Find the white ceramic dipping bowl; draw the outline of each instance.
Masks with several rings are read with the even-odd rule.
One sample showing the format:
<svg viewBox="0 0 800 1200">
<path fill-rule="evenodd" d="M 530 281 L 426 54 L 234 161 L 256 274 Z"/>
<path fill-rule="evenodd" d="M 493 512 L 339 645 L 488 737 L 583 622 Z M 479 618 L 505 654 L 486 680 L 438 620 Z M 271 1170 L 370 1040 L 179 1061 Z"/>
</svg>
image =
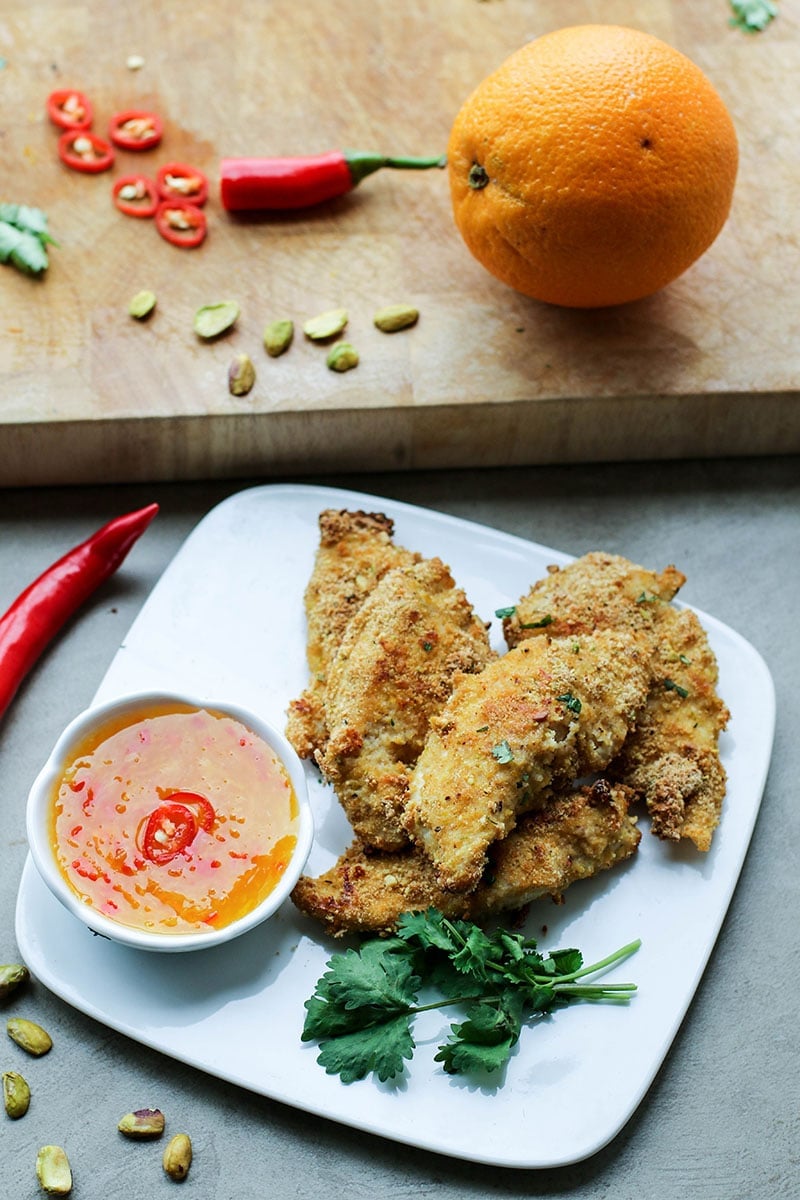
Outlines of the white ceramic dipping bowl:
<svg viewBox="0 0 800 1200">
<path fill-rule="evenodd" d="M 201 700 L 181 693 L 153 692 L 125 695 L 115 700 L 92 707 L 77 716 L 62 733 L 31 788 L 27 804 L 27 834 L 31 855 L 38 872 L 54 896 L 90 930 L 128 947 L 157 952 L 179 952 L 209 948 L 231 940 L 252 929 L 273 915 L 286 900 L 303 870 L 313 839 L 313 821 L 303 765 L 295 752 L 281 733 L 254 713 L 234 704 Z M 74 758 L 77 748 L 97 729 L 126 716 L 137 717 L 155 709 L 173 705 L 205 710 L 233 718 L 263 740 L 283 765 L 297 800 L 296 842 L 290 861 L 272 891 L 244 915 L 224 926 L 196 932 L 157 932 L 126 925 L 106 915 L 81 898 L 69 884 L 59 868 L 51 840 L 54 796 L 67 764 Z"/>
</svg>

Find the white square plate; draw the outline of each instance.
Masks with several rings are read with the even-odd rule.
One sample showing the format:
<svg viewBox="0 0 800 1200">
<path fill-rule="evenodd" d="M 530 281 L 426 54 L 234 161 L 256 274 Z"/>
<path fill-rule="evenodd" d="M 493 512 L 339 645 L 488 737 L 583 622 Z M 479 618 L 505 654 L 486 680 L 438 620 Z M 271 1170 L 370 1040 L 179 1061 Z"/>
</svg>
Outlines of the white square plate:
<svg viewBox="0 0 800 1200">
<path fill-rule="evenodd" d="M 21 880 L 16 921 L 19 946 L 32 972 L 66 1002 L 130 1037 L 223 1079 L 321 1116 L 407 1144 L 478 1162 L 524 1168 L 553 1167 L 582 1160 L 606 1145 L 627 1121 L 648 1089 L 688 1008 L 719 931 L 744 860 L 761 799 L 771 752 L 774 722 L 774 691 L 768 669 L 754 648 L 730 628 L 700 612 L 719 662 L 721 692 L 733 715 L 720 747 L 730 781 L 723 821 L 708 855 L 665 845 L 645 832 L 639 853 L 625 866 L 570 888 L 561 907 L 544 900 L 531 908 L 527 928 L 544 949 L 574 944 L 592 962 L 639 936 L 640 952 L 608 977 L 635 981 L 640 989 L 629 1006 L 577 1005 L 525 1029 L 500 1086 L 491 1089 L 448 1076 L 432 1059 L 449 1023 L 445 1014 L 429 1013 L 416 1026 L 418 1048 L 405 1077 L 395 1086 L 368 1079 L 346 1086 L 316 1065 L 316 1046 L 300 1043 L 305 1004 L 336 945 L 287 903 L 273 920 L 226 946 L 174 957 L 136 952 L 93 936 L 52 897 L 28 860 Z M 242 703 L 282 727 L 288 702 L 306 686 L 303 594 L 318 543 L 317 514 L 326 507 L 380 510 L 394 519 L 397 543 L 446 561 L 483 618 L 518 599 L 551 563 L 569 561 L 566 555 L 469 522 L 372 496 L 320 487 L 272 485 L 243 491 L 222 503 L 199 524 L 163 575 L 125 639 L 96 695 L 100 701 L 130 690 L 170 688 Z M 332 793 L 308 767 L 318 832 L 307 870 L 313 875 L 327 868 L 350 841 L 349 829 Z M 501 649 L 500 621 L 492 620 L 493 643 Z"/>
</svg>

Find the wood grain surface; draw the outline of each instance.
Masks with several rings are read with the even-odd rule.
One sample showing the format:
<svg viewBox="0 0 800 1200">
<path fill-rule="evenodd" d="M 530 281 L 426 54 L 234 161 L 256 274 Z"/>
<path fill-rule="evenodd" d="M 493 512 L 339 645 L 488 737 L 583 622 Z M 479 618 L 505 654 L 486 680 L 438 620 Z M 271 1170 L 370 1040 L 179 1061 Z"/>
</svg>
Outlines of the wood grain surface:
<svg viewBox="0 0 800 1200">
<path fill-rule="evenodd" d="M 0 267 L 0 485 L 262 476 L 312 472 L 782 453 L 800 451 L 800 313 L 797 262 L 800 192 L 796 138 L 800 41 L 797 9 L 785 2 L 767 31 L 749 36 L 730 27 L 727 0 L 368 0 L 254 0 L 119 4 L 0 0 L 0 200 L 44 207 L 59 244 L 45 278 L 34 280 Z M 445 171 L 380 172 L 344 199 L 295 215 L 243 221 L 224 214 L 218 196 L 219 159 L 228 155 L 309 153 L 345 146 L 406 155 L 443 152 L 454 115 L 471 89 L 521 43 L 557 27 L 586 20 L 627 24 L 654 33 L 691 56 L 708 74 L 732 111 L 741 143 L 740 173 L 731 217 L 716 243 L 683 277 L 652 298 L 620 308 L 585 312 L 557 309 L 526 299 L 492 278 L 468 254 L 452 223 Z M 137 155 L 119 152 L 113 173 L 88 177 L 65 169 L 56 157 L 57 132 L 44 115 L 46 96 L 63 85 L 80 88 L 94 99 L 98 133 L 115 110 L 151 106 L 165 117 L 165 136 L 159 149 Z M 158 237 L 152 222 L 122 217 L 109 199 L 113 179 L 131 170 L 154 171 L 168 160 L 191 162 L 210 174 L 209 238 L 198 251 L 177 250 Z M 348 337 L 361 353 L 359 368 L 338 376 L 325 367 L 325 350 L 298 335 L 286 356 L 269 360 L 260 340 L 267 321 L 287 315 L 297 322 L 333 306 L 349 310 Z M 211 345 L 193 335 L 192 317 L 198 306 L 230 297 L 242 306 L 236 329 Z M 388 336 L 371 325 L 378 306 L 412 302 L 422 313 L 416 328 Z M 240 351 L 254 359 L 258 381 L 249 396 L 234 399 L 227 389 L 227 364 Z M 137 323 L 126 314 L 129 298 L 143 287 L 157 292 L 158 306 L 150 321 Z M 136 72 L 126 64 L 133 53 L 145 61 Z"/>
</svg>

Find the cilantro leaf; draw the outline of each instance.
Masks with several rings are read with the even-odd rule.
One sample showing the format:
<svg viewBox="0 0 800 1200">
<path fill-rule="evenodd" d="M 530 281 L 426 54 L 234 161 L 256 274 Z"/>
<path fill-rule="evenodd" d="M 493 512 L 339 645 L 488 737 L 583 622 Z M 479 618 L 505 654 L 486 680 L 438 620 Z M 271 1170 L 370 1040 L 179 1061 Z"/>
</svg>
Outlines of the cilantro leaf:
<svg viewBox="0 0 800 1200">
<path fill-rule="evenodd" d="M 421 980 L 413 974 L 413 963 L 407 954 L 405 945 L 399 940 L 385 941 L 374 940 L 365 942 L 360 951 L 349 949 L 343 954 L 334 956 L 328 964 L 329 969 L 322 977 L 318 986 L 318 994 L 341 1003 L 348 1009 L 371 1007 L 403 1009 L 415 1001 Z"/>
<path fill-rule="evenodd" d="M 752 33 L 764 30 L 778 15 L 777 5 L 769 0 L 730 0 L 730 6 L 733 14 L 729 21 L 730 26 Z"/>
<path fill-rule="evenodd" d="M 0 262 L 4 263 L 9 261 L 19 269 L 28 274 L 39 274 L 49 266 L 47 253 L 39 238 L 35 234 L 0 220 Z"/>
<path fill-rule="evenodd" d="M 490 1073 L 500 1070 L 506 1065 L 510 1057 L 514 1042 L 510 1037 L 494 1045 L 480 1045 L 459 1040 L 450 1041 L 441 1046 L 434 1057 L 434 1061 L 441 1062 L 445 1071 L 449 1074 L 476 1074 L 481 1072 Z"/>
<path fill-rule="evenodd" d="M 565 705 L 567 709 L 576 715 L 580 714 L 582 708 L 582 704 L 579 698 L 575 697 L 569 692 L 556 697 L 557 700 Z"/>
<path fill-rule="evenodd" d="M 493 1072 L 503 1067 L 508 1060 L 511 1050 L 519 1038 L 522 1026 L 522 1001 L 518 994 L 508 991 L 496 1002 L 483 1002 L 470 1005 L 467 1011 L 467 1020 L 460 1024 L 451 1025 L 451 1038 L 439 1048 L 434 1060 L 441 1062 L 446 1072 L 451 1074 L 468 1073 L 476 1071 Z"/>
<path fill-rule="evenodd" d="M 403 914 L 399 920 L 396 931 L 398 938 L 415 943 L 423 950 L 435 948 L 448 953 L 456 948 L 460 944 L 454 936 L 455 926 L 445 918 L 441 911 L 430 907 L 427 911 Z"/>
<path fill-rule="evenodd" d="M 393 1078 L 403 1072 L 405 1061 L 412 1057 L 415 1045 L 411 1030 L 412 1013 L 405 1013 L 378 1025 L 344 1034 L 321 1043 L 317 1061 L 330 1074 L 339 1074 L 345 1084 L 365 1078 L 367 1074 L 374 1072 L 382 1083 Z"/>
<path fill-rule="evenodd" d="M 316 994 L 305 1002 L 306 1016 L 301 1038 L 302 1041 L 319 1040 L 336 1037 L 380 1023 L 385 1020 L 386 1014 L 381 1008 L 372 1007 L 348 1008 L 333 1001 L 327 1000 Z"/>
</svg>

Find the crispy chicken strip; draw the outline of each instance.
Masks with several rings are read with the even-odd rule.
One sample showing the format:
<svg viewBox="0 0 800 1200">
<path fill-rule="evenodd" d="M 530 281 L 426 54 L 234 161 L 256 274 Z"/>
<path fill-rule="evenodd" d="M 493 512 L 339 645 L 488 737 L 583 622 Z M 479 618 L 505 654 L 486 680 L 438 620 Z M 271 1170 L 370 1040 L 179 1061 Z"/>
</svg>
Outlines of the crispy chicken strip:
<svg viewBox="0 0 800 1200">
<path fill-rule="evenodd" d="M 725 773 L 719 758 L 718 740 L 730 714 L 716 693 L 717 664 L 698 620 L 689 610 L 678 610 L 669 603 L 685 579 L 672 565 L 658 575 L 621 557 L 591 552 L 562 569 L 555 568 L 518 603 L 515 613 L 503 621 L 507 644 L 516 646 L 524 639 L 544 634 L 570 636 L 605 628 L 642 632 L 652 640 L 654 683 L 645 711 L 608 773 L 632 787 L 648 806 L 653 834 L 668 840 L 691 839 L 700 850 L 707 851 L 720 816 L 726 785 Z"/>
<path fill-rule="evenodd" d="M 317 749 L 323 748 L 327 736 L 324 712 L 324 692 L 328 670 L 339 648 L 349 621 L 384 574 L 393 567 L 418 561 L 420 556 L 392 543 L 393 522 L 383 514 L 328 509 L 319 516 L 320 540 L 313 570 L 304 597 L 307 620 L 307 658 L 311 681 L 300 697 L 290 703 L 286 732 L 288 739 L 301 757 L 311 758 Z"/>
<path fill-rule="evenodd" d="M 433 861 L 439 886 L 456 891 L 470 891 L 479 884 L 490 845 L 510 833 L 519 812 L 543 806 L 554 791 L 587 774 L 603 771 L 620 748 L 645 701 L 651 681 L 649 645 L 637 635 L 601 630 L 579 638 L 527 639 L 490 664 L 479 675 L 458 677 L 450 700 L 431 724 L 431 731 L 414 770 L 404 819 L 412 838 Z"/>
<path fill-rule="evenodd" d="M 551 567 L 547 576 L 533 585 L 528 594 L 519 601 L 513 614 L 503 619 L 504 636 L 510 648 L 533 636 L 572 637 L 602 629 L 628 630 L 646 633 L 657 639 L 659 625 L 667 609 L 665 602 L 671 601 L 686 578 L 671 565 L 658 575 L 619 556 L 593 551 L 562 568 Z"/>
<path fill-rule="evenodd" d="M 433 866 L 417 847 L 395 854 L 368 853 L 357 840 L 330 870 L 317 878 L 301 877 L 291 896 L 295 904 L 304 913 L 322 922 L 330 934 L 391 932 L 401 914 L 434 906 L 449 916 L 480 921 L 502 912 L 516 911 L 546 894 L 558 900 L 569 885 L 613 866 L 634 854 L 641 836 L 628 812 L 628 793 L 626 788 L 599 780 L 595 784 L 554 800 L 546 809 L 524 816 L 509 837 L 493 845 L 485 878 L 471 894 L 446 892 L 437 883 Z"/>
<path fill-rule="evenodd" d="M 329 739 L 315 758 L 334 788 L 358 837 L 368 846 L 386 850 L 399 849 L 409 838 L 399 820 L 408 792 L 411 768 L 422 750 L 431 718 L 450 696 L 455 673 L 477 673 L 493 658 L 485 624 L 477 618 L 463 591 L 457 588 L 448 568 L 438 557 L 388 571 L 380 580 L 347 625 L 340 649 L 329 669 L 324 700 Z"/>
<path fill-rule="evenodd" d="M 664 622 L 656 656 L 656 681 L 635 731 L 629 737 L 609 770 L 645 800 L 651 819 L 651 831 L 661 838 L 672 841 L 688 838 L 703 852 L 710 848 L 713 833 L 719 822 L 726 788 L 726 775 L 719 756 L 718 741 L 730 715 L 717 693 L 717 663 L 700 622 L 691 610 L 670 611 L 669 619 Z"/>
</svg>

